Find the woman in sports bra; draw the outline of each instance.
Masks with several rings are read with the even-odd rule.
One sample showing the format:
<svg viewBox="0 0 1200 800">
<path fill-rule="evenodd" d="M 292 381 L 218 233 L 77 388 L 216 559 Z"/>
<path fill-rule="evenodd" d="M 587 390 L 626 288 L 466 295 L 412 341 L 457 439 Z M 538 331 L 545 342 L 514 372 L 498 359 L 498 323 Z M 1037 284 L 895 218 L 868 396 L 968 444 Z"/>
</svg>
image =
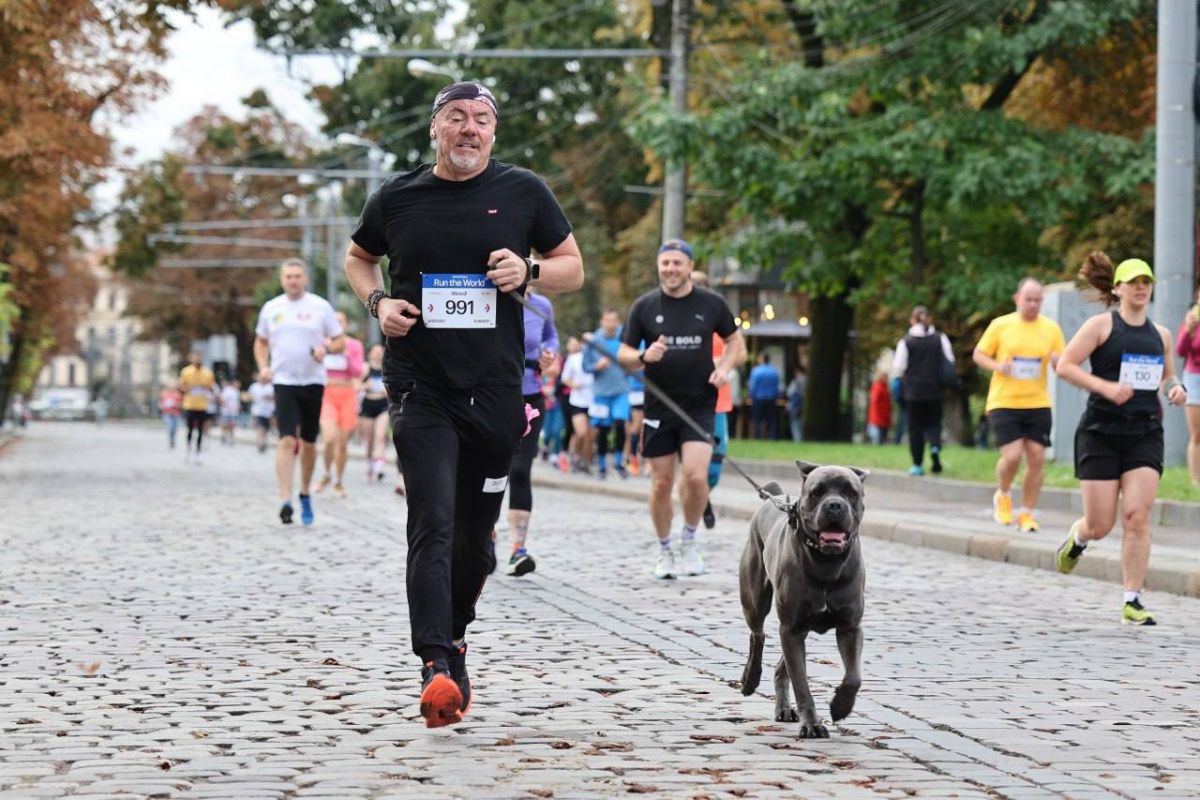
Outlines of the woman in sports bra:
<svg viewBox="0 0 1200 800">
<path fill-rule="evenodd" d="M 1173 406 L 1186 403 L 1186 392 L 1174 372 L 1171 332 L 1147 318 L 1155 278 L 1149 265 L 1141 259 L 1127 259 L 1115 268 L 1105 253 L 1093 252 L 1086 260 L 1079 276 L 1097 290 L 1104 305 L 1118 307 L 1089 318 L 1067 345 L 1056 367 L 1059 377 L 1089 392 L 1086 410 L 1080 420 L 1075 437 L 1075 475 L 1080 481 L 1084 516 L 1071 525 L 1067 538 L 1057 551 L 1056 563 L 1059 572 L 1071 573 L 1089 542 L 1103 538 L 1114 528 L 1120 500 L 1123 535 L 1121 558 L 1125 596 L 1122 614 L 1123 624 L 1155 625 L 1155 618 L 1140 602 L 1151 549 L 1150 515 L 1163 469 L 1164 446 L 1160 392 Z M 1082 362 L 1090 359 L 1091 373 L 1083 369 Z"/>
<path fill-rule="evenodd" d="M 364 422 L 363 438 L 366 444 L 368 471 L 368 479 L 380 481 L 385 477 L 387 469 L 386 465 L 387 439 L 390 428 L 389 421 L 387 396 L 383 378 L 383 365 L 384 349 L 382 344 L 376 344 L 370 348 L 367 360 L 367 371 L 362 383 L 363 396 L 359 413 Z"/>
</svg>

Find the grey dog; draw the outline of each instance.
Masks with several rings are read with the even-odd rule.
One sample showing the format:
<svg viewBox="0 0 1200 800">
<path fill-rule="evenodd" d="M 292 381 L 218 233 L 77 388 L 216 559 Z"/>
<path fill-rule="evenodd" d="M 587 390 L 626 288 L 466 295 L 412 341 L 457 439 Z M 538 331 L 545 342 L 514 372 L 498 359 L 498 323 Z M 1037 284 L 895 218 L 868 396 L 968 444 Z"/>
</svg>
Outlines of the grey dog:
<svg viewBox="0 0 1200 800">
<path fill-rule="evenodd" d="M 762 487 L 768 496 L 753 518 L 739 568 L 740 595 L 745 619 L 751 631 L 749 653 L 740 688 L 747 697 L 755 691 L 761 679 L 765 621 L 774 600 L 783 654 L 774 672 L 776 721 L 800 721 L 800 738 L 827 738 L 830 734 L 817 715 L 806 672 L 806 636 L 811 630 L 822 634 L 834 628 L 845 673 L 829 707 L 834 723 L 850 715 L 861 683 L 862 618 L 864 610 L 865 571 L 858 533 L 864 510 L 863 469 L 796 462 L 803 477 L 800 498 L 792 502 L 774 481 Z M 790 705 L 789 679 L 796 697 L 798 710 Z"/>
</svg>

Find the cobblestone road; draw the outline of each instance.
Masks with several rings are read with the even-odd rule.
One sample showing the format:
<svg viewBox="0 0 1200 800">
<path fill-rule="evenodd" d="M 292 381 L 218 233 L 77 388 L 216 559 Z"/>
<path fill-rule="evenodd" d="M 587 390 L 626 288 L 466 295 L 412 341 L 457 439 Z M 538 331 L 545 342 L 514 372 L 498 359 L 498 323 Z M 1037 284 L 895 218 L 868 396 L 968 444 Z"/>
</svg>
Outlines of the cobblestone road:
<svg viewBox="0 0 1200 800">
<path fill-rule="evenodd" d="M 1179 798 L 1200 796 L 1200 679 L 1198 673 L 1200 601 L 1167 595 L 1151 597 L 1164 625 L 1151 629 L 1122 628 L 1111 585 L 866 539 L 869 578 L 863 691 L 854 714 L 823 741 L 800 741 L 793 725 L 773 723 L 767 694 L 744 699 L 732 684 L 740 675 L 747 639 L 737 600 L 734 567 L 745 530 L 725 522 L 705 540 L 711 572 L 699 578 L 657 583 L 648 577 L 655 548 L 643 506 L 623 500 L 539 490 L 530 545 L 539 569 L 525 579 L 497 576 L 488 584 L 470 640 L 477 701 L 467 723 L 426 731 L 417 716 L 418 677 L 408 646 L 402 565 L 404 504 L 384 486 L 366 486 L 354 461 L 349 500 L 318 500 L 316 527 L 280 526 L 275 518 L 270 460 L 247 447 L 213 448 L 204 466 L 188 466 L 148 428 L 40 425 L 0 455 L 0 797 L 357 798 L 422 797 L 742 797 Z M 832 635 L 810 646 L 815 694 L 823 711 L 840 676 Z M 779 656 L 773 634 L 765 657 Z"/>
</svg>

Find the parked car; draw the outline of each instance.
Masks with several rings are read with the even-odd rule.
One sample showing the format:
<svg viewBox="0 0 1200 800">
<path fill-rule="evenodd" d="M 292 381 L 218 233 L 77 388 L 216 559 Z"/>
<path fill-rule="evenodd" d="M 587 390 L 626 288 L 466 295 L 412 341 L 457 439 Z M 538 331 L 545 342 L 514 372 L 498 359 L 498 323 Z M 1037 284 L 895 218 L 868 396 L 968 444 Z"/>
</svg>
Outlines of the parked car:
<svg viewBox="0 0 1200 800">
<path fill-rule="evenodd" d="M 84 388 L 50 388 L 44 390 L 33 400 L 29 403 L 29 411 L 34 419 L 69 420 L 82 420 L 92 418 L 91 403 L 88 390 Z"/>
</svg>

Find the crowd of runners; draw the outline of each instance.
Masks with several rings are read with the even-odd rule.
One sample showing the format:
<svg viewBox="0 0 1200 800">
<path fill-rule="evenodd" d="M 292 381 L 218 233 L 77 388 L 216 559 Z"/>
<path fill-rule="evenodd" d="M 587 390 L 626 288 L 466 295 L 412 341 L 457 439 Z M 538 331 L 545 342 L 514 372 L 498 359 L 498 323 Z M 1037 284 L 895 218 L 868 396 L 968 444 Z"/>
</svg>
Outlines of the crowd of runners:
<svg viewBox="0 0 1200 800">
<path fill-rule="evenodd" d="M 500 113 L 495 96 L 481 84 L 462 82 L 444 88 L 434 101 L 428 130 L 437 161 L 389 179 L 368 198 L 344 258 L 347 281 L 388 343 L 367 350 L 330 303 L 309 291 L 307 265 L 296 258 L 283 262 L 279 275 L 282 293 L 262 306 L 255 330 L 256 380 L 243 391 L 235 380 L 221 386 L 196 352 L 160 401 L 172 448 L 183 418 L 188 458 L 199 464 L 208 421 L 216 419 L 222 437 L 231 442 L 244 405 L 254 421 L 257 448 L 266 452 L 273 426 L 279 522 L 312 525 L 318 517 L 313 495 L 345 498 L 348 442 L 361 439 L 370 483 L 386 478 L 389 451 L 395 453 L 408 542 L 406 573 L 412 648 L 422 665 L 421 712 L 430 728 L 459 722 L 470 703 L 466 632 L 485 582 L 502 559 L 513 577 L 535 571 L 531 470 L 538 457 L 560 469 L 615 481 L 647 473 L 650 525 L 658 541 L 651 573 L 661 580 L 705 571 L 698 528 L 716 524 L 708 494 L 719 479 L 728 438 L 729 381 L 748 356 L 738 325 L 722 296 L 706 288 L 687 241 L 663 241 L 654 263 L 659 284 L 624 309 L 606 308 L 594 329 L 559 339 L 552 297 L 581 287 L 584 264 L 569 221 L 547 184 L 532 172 L 490 158 Z M 1051 419 L 1046 384 L 1051 372 L 1089 392 L 1089 405 L 1076 437 L 1076 472 L 1081 481 L 1084 511 L 1058 552 L 1059 570 L 1070 571 L 1092 542 L 1111 531 L 1124 498 L 1125 622 L 1155 624 L 1139 600 L 1149 554 L 1149 509 L 1163 468 L 1161 396 L 1180 405 L 1187 397 L 1173 370 L 1168 333 L 1145 318 L 1154 276 L 1146 262 L 1128 260 L 1114 268 L 1103 254 L 1093 254 L 1082 274 L 1115 308 L 1088 321 L 1068 344 L 1056 324 L 1040 316 L 1041 285 L 1029 278 L 1016 288 L 1016 312 L 993 322 L 974 351 L 976 363 L 994 373 L 986 407 L 1000 447 L 994 513 L 998 523 L 1014 524 L 1011 486 L 1022 458 L 1028 467 L 1016 525 L 1031 533 Z M 915 476 L 923 474 L 924 449 L 930 446 L 933 472 L 941 471 L 941 393 L 950 344 L 933 326 L 927 309 L 917 308 L 896 353 L 895 369 L 903 384 Z M 506 493 L 510 543 L 494 539 Z M 677 525 L 671 498 L 677 487 L 683 518 Z"/>
</svg>

